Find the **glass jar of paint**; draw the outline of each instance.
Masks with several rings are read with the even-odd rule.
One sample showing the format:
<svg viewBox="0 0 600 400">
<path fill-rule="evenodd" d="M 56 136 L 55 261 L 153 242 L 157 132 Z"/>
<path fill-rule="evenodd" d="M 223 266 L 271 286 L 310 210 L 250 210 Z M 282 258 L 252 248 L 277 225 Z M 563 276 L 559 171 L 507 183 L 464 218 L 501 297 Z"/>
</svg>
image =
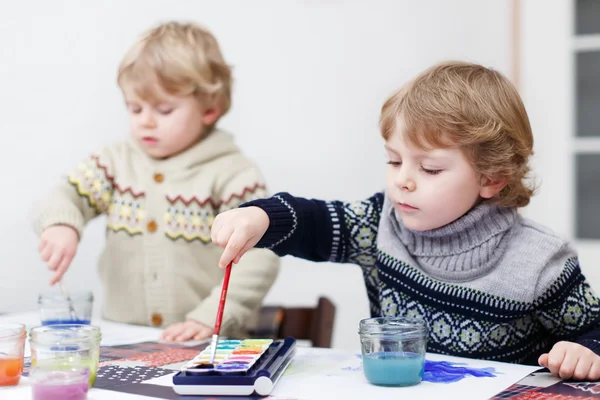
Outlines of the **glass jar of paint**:
<svg viewBox="0 0 600 400">
<path fill-rule="evenodd" d="M 58 324 L 35 327 L 30 330 L 31 366 L 47 371 L 66 371 L 85 368 L 89 369 L 89 387 L 93 385 L 96 378 L 99 360 L 101 336 L 100 328 L 92 325 L 63 325 Z"/>
<path fill-rule="evenodd" d="M 397 317 L 379 317 L 360 320 L 359 329 L 364 373 L 366 378 L 371 384 L 383 386 L 409 386 L 417 384 L 422 380 L 424 370 L 426 347 L 428 331 L 426 323 L 420 319 Z"/>
<path fill-rule="evenodd" d="M 51 292 L 39 294 L 38 301 L 41 323 L 42 325 L 63 324 L 90 324 L 93 305 L 93 293 L 88 291 L 80 292 L 70 292 L 67 298 L 60 292 Z"/>
<path fill-rule="evenodd" d="M 25 342 L 27 334 L 25 325 L 21 324 L 0 324 L 0 386 L 13 386 L 19 383 L 23 370 Z"/>
<path fill-rule="evenodd" d="M 36 367 L 30 370 L 29 375 L 32 391 L 32 396 L 33 400 L 84 400 L 87 398 L 89 378 L 89 368 L 74 368 L 55 371 Z"/>
</svg>

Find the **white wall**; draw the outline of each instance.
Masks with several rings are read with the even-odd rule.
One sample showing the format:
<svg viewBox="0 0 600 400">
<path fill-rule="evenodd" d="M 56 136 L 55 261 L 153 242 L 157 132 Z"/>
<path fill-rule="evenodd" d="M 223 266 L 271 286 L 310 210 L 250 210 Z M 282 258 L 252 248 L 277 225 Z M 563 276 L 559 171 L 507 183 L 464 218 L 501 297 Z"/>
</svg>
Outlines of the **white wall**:
<svg viewBox="0 0 600 400">
<path fill-rule="evenodd" d="M 142 31 L 158 21 L 173 18 L 193 19 L 206 25 L 215 32 L 230 63 L 235 67 L 236 84 L 233 109 L 222 125 L 236 133 L 241 147 L 261 165 L 272 191 L 289 191 L 297 195 L 329 199 L 353 200 L 367 197 L 384 186 L 384 153 L 377 127 L 379 109 L 389 92 L 435 61 L 451 58 L 476 61 L 508 73 L 510 62 L 510 3 L 505 0 L 474 0 L 266 1 L 130 0 L 97 2 L 24 0 L 0 4 L 0 127 L 5 148 L 0 161 L 4 194 L 0 199 L 0 219 L 4 229 L 0 230 L 0 310 L 15 311 L 34 309 L 38 292 L 45 288 L 49 275 L 37 257 L 37 242 L 26 219 L 32 199 L 40 196 L 66 170 L 92 149 L 127 136 L 125 113 L 115 79 L 116 66 L 127 46 Z M 321 293 L 330 297 L 338 307 L 333 346 L 352 349 L 357 347 L 357 323 L 369 313 L 359 268 L 345 265 L 318 265 L 286 258 L 282 272 L 267 300 L 288 305 L 313 304 Z M 65 279 L 69 287 L 87 287 L 99 293 L 95 264 L 103 239 L 102 219 L 90 224 L 71 269 Z"/>
<path fill-rule="evenodd" d="M 535 139 L 534 173 L 539 185 L 539 190 L 527 211 L 528 216 L 549 226 L 561 234 L 570 238 L 574 235 L 573 228 L 572 197 L 571 193 L 574 189 L 571 149 L 573 130 L 573 112 L 572 108 L 573 88 L 572 80 L 573 72 L 571 45 L 573 11 L 571 0 L 560 0 L 552 2 L 536 0 L 521 0 L 522 12 L 521 24 L 522 30 L 521 53 L 522 62 L 520 91 L 528 111 Z"/>
</svg>

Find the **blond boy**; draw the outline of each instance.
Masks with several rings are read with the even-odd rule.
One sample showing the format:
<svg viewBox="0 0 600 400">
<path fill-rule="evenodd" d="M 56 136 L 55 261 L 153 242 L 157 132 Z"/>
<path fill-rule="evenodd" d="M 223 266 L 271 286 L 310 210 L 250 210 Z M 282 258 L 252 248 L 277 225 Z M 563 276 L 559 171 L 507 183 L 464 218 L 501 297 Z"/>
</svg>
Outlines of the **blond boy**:
<svg viewBox="0 0 600 400">
<path fill-rule="evenodd" d="M 40 235 L 39 254 L 53 272 L 50 284 L 58 282 L 70 266 L 86 223 L 102 214 L 106 215 L 106 244 L 99 261 L 99 269 L 104 291 L 103 318 L 120 322 L 166 327 L 162 337 L 168 340 L 202 339 L 211 335 L 218 304 L 223 273 L 215 267 L 221 255 L 221 249 L 210 241 L 210 228 L 216 215 L 245 201 L 263 197 L 267 194 L 264 181 L 257 166 L 240 152 L 230 134 L 217 128 L 216 123 L 230 109 L 232 80 L 230 67 L 225 63 L 217 42 L 211 33 L 196 24 L 169 22 L 149 30 L 129 49 L 118 68 L 118 83 L 122 91 L 129 116 L 131 135 L 129 140 L 105 147 L 84 160 L 44 199 L 35 219 L 35 230 Z M 270 251 L 256 249 L 244 258 L 245 267 L 232 273 L 228 299 L 221 332 L 230 336 L 243 336 L 276 276 L 279 266 L 278 257 Z"/>
<path fill-rule="evenodd" d="M 304 199 L 281 193 L 269 199 L 258 200 L 222 214 L 215 221 L 212 231 L 213 240 L 225 247 L 221 264 L 239 260 L 246 250 L 254 246 L 271 248 L 280 255 L 289 254 L 316 261 L 350 262 L 362 267 L 372 316 L 402 316 L 423 318 L 429 326 L 428 351 L 466 357 L 541 365 L 564 379 L 596 380 L 600 377 L 600 301 L 582 274 L 576 252 L 569 243 L 548 229 L 519 215 L 518 209 L 527 205 L 535 190 L 529 176 L 529 159 L 533 152 L 533 136 L 525 108 L 515 88 L 502 74 L 482 66 L 460 62 L 448 62 L 436 65 L 425 71 L 391 96 L 382 108 L 380 125 L 388 158 L 386 190 L 362 201 L 348 203 Z"/>
</svg>

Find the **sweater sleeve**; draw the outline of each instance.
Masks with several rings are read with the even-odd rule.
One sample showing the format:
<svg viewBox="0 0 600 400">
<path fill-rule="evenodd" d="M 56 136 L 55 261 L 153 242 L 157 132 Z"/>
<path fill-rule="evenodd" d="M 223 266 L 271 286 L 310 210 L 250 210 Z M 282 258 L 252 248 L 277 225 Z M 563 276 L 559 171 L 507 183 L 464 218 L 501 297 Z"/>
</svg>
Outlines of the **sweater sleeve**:
<svg viewBox="0 0 600 400">
<path fill-rule="evenodd" d="M 258 200 L 242 204 L 241 207 L 256 206 L 262 208 L 270 217 L 270 226 L 257 246 L 271 249 L 280 256 L 289 255 L 317 262 L 353 263 L 361 267 L 372 317 L 381 315 L 379 300 L 378 272 L 376 267 L 378 226 L 383 206 L 384 193 L 378 193 L 365 200 L 344 203 L 339 201 L 325 201 L 295 197 L 287 193 L 279 193 L 270 198 Z"/>
<path fill-rule="evenodd" d="M 226 335 L 242 331 L 247 327 L 254 313 L 261 305 L 264 298 L 273 284 L 278 274 L 280 263 L 279 257 L 271 251 L 266 249 L 252 249 L 243 256 L 238 265 L 232 269 L 230 280 L 226 306 L 222 323 L 222 333 Z M 229 177 L 221 187 L 217 188 L 218 208 L 217 212 L 221 212 L 238 206 L 243 202 L 265 197 L 267 192 L 263 179 L 258 169 L 254 165 L 250 165 Z M 199 321 L 207 326 L 213 326 L 219 303 L 222 283 L 213 288 L 209 295 L 202 302 L 199 306 L 187 314 L 187 318 Z"/>
<path fill-rule="evenodd" d="M 33 211 L 33 223 L 35 232 L 39 235 L 47 228 L 53 225 L 67 225 L 76 229 L 80 237 L 86 224 L 95 217 L 107 211 L 111 203 L 114 181 L 110 171 L 112 165 L 110 154 L 106 149 L 96 154 L 93 154 L 83 160 L 65 176 L 58 183 L 52 190 L 39 200 Z"/>
<path fill-rule="evenodd" d="M 597 354 L 600 354 L 600 301 L 588 283 L 580 268 L 577 256 L 570 246 L 565 245 L 548 263 L 538 281 L 536 288 L 537 293 L 536 312 L 539 320 L 552 336 L 558 341 L 564 340 L 578 343 L 589 348 Z"/>
<path fill-rule="evenodd" d="M 381 210 L 383 205 L 383 193 L 378 193 L 368 199 L 354 202 L 326 201 L 295 197 L 287 193 L 278 193 L 274 197 L 249 202 L 241 205 L 241 207 L 256 206 L 264 210 L 270 218 L 270 226 L 257 246 L 271 249 L 281 256 L 290 255 L 316 262 L 356 263 L 363 266 L 375 264 L 376 254 L 376 239 Z"/>
</svg>

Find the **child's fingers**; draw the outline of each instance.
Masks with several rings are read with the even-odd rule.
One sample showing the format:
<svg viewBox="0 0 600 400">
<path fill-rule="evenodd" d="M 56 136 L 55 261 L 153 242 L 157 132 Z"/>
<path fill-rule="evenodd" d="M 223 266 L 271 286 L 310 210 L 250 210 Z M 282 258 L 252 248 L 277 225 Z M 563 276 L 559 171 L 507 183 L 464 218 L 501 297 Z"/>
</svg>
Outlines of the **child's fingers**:
<svg viewBox="0 0 600 400">
<path fill-rule="evenodd" d="M 255 244 L 253 240 L 251 239 L 249 239 L 244 245 L 242 248 L 242 249 L 238 254 L 233 261 L 234 265 L 235 264 L 239 263 L 240 260 L 243 255 L 249 250 L 254 247 Z"/>
<path fill-rule="evenodd" d="M 53 275 L 51 278 L 49 283 L 50 285 L 51 286 L 55 284 L 61 280 L 63 275 L 64 275 L 64 271 L 62 272 L 57 270 Z"/>
<path fill-rule="evenodd" d="M 221 215 L 217 215 L 213 221 L 211 229 L 211 240 L 216 243 L 217 243 L 221 226 L 222 226 L 221 221 L 222 220 Z"/>
<path fill-rule="evenodd" d="M 219 268 L 225 268 L 237 257 L 242 255 L 240 253 L 247 241 L 245 233 L 241 230 L 237 228 L 231 235 L 226 242 L 226 245 L 219 262 Z"/>
<path fill-rule="evenodd" d="M 220 246 L 220 247 L 224 248 L 227 246 L 234 231 L 234 229 L 232 225 L 226 225 L 228 226 L 224 226 L 214 233 L 214 236 L 211 236 L 213 242 Z"/>
<path fill-rule="evenodd" d="M 548 356 L 548 360 L 547 367 L 553 375 L 558 376 L 564 360 L 566 353 L 564 349 L 558 348 L 555 346 L 550 352 Z"/>
<path fill-rule="evenodd" d="M 192 338 L 196 335 L 198 331 L 198 327 L 188 327 L 174 339 L 177 341 L 184 341 L 188 340 Z"/>
<path fill-rule="evenodd" d="M 543 367 L 547 368 L 548 366 L 548 353 L 545 353 L 541 355 L 538 360 L 538 364 Z"/>
<path fill-rule="evenodd" d="M 171 340 L 171 331 L 172 327 L 170 327 L 166 329 L 161 333 L 161 339 L 166 340 Z"/>
<path fill-rule="evenodd" d="M 48 243 L 45 239 L 41 239 L 39 242 L 38 247 L 38 251 L 41 255 L 42 254 Z"/>
<path fill-rule="evenodd" d="M 172 340 L 181 333 L 184 329 L 184 325 L 183 323 L 179 323 L 170 326 L 163 332 L 162 337 L 166 340 Z"/>
<path fill-rule="evenodd" d="M 211 336 L 213 331 L 214 330 L 210 328 L 205 326 L 202 328 L 201 328 L 199 332 L 194 336 L 194 340 L 202 340 L 207 338 Z"/>
<path fill-rule="evenodd" d="M 572 374 L 572 377 L 577 380 L 584 380 L 588 377 L 590 370 L 592 366 L 592 358 L 583 356 L 579 358 L 575 367 Z"/>
<path fill-rule="evenodd" d="M 562 379 L 570 379 L 572 378 L 579 359 L 579 357 L 567 354 L 566 353 L 561 365 L 558 371 L 558 376 Z"/>
<path fill-rule="evenodd" d="M 50 258 L 48 261 L 48 269 L 55 271 L 58 267 L 64 256 L 63 251 L 58 249 L 55 249 Z"/>
<path fill-rule="evenodd" d="M 42 261 L 47 262 L 48 262 L 53 252 L 53 245 L 49 243 L 46 242 L 42 249 L 40 253 L 40 257 Z"/>
<path fill-rule="evenodd" d="M 594 381 L 596 381 L 600 379 L 600 357 L 597 356 L 592 364 L 588 375 L 587 380 Z"/>
<path fill-rule="evenodd" d="M 56 270 L 57 274 L 61 277 L 64 275 L 68 268 L 73 258 L 74 257 L 68 254 L 65 254 L 59 264 Z"/>
<path fill-rule="evenodd" d="M 232 235 L 225 251 L 229 250 L 228 258 L 226 263 L 220 263 L 220 268 L 226 268 L 229 263 L 238 263 L 241 258 L 248 250 L 254 246 L 253 240 L 245 230 L 237 229 Z"/>
</svg>

